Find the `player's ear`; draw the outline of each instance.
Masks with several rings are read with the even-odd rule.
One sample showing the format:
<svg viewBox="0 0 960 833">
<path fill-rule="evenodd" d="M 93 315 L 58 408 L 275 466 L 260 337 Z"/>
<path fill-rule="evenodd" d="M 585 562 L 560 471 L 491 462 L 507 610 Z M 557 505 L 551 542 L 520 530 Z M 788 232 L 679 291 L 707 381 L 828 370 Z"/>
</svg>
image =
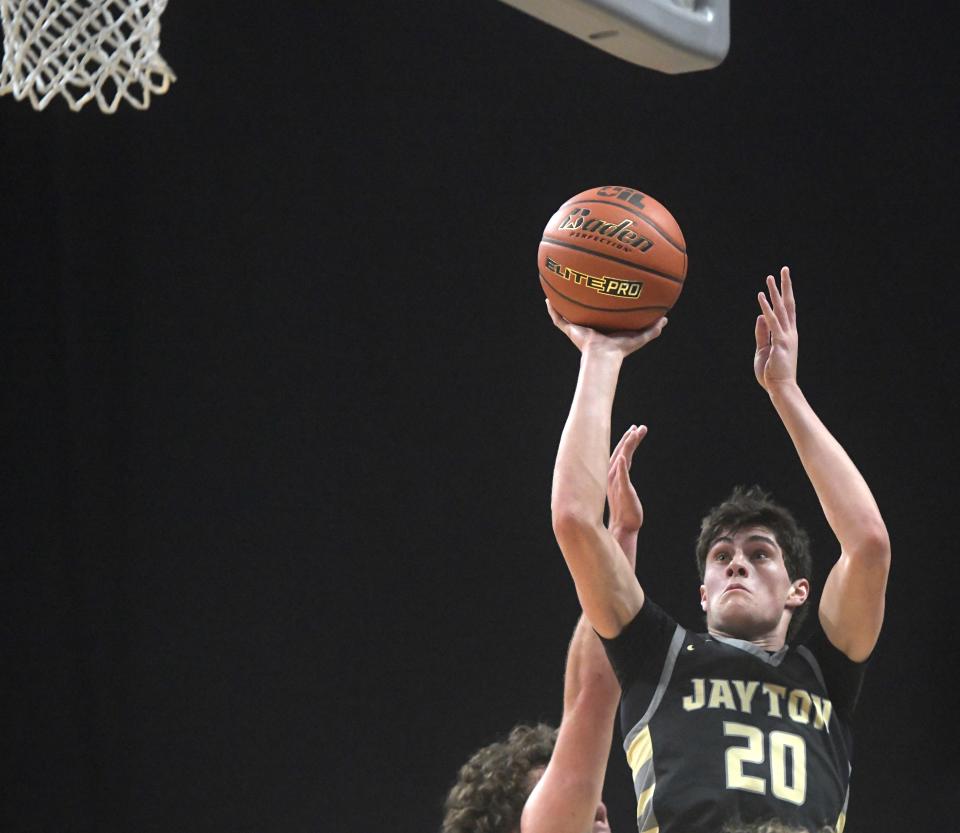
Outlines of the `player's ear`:
<svg viewBox="0 0 960 833">
<path fill-rule="evenodd" d="M 810 591 L 810 585 L 807 579 L 803 578 L 797 580 L 792 583 L 787 599 L 787 606 L 795 608 L 799 607 L 807 601 Z"/>
<path fill-rule="evenodd" d="M 707 600 L 706 589 L 704 585 L 700 585 L 700 599 L 701 609 L 706 613 L 707 605 Z"/>
</svg>

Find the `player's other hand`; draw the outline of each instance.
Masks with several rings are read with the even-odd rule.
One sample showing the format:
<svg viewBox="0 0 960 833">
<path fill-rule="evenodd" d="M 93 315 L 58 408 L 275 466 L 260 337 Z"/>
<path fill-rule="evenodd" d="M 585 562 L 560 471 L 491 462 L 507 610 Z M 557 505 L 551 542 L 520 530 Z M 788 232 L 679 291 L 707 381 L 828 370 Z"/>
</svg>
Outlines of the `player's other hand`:
<svg viewBox="0 0 960 833">
<path fill-rule="evenodd" d="M 624 358 L 659 336 L 667 323 L 667 319 L 663 317 L 649 327 L 638 331 L 626 331 L 610 333 L 603 333 L 588 327 L 572 323 L 560 315 L 552 306 L 546 299 L 548 312 L 553 322 L 574 344 L 582 353 L 589 349 L 615 353 Z"/>
<path fill-rule="evenodd" d="M 643 522 L 643 508 L 629 475 L 634 452 L 647 433 L 647 427 L 633 425 L 626 431 L 611 455 L 607 483 L 607 498 L 609 509 L 609 528 L 613 530 L 634 531 L 639 530 Z"/>
<path fill-rule="evenodd" d="M 771 274 L 766 280 L 770 300 L 762 292 L 757 295 L 762 314 L 757 317 L 755 326 L 756 350 L 754 361 L 754 370 L 758 383 L 769 393 L 777 386 L 796 384 L 797 375 L 798 339 L 795 302 L 789 268 L 785 266 L 780 270 L 781 284 L 779 291 L 775 279 Z"/>
</svg>

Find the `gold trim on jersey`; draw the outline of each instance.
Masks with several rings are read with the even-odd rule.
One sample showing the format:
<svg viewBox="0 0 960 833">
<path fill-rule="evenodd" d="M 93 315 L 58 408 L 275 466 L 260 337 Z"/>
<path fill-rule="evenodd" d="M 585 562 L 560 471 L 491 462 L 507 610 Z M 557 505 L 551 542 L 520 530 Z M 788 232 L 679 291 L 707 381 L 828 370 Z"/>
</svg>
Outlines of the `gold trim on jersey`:
<svg viewBox="0 0 960 833">
<path fill-rule="evenodd" d="M 652 798 L 655 788 L 655 784 L 654 784 L 638 796 L 637 817 L 638 819 L 643 816 Z M 658 825 L 653 828 L 647 828 L 647 830 L 654 830 L 658 829 Z"/>
<path fill-rule="evenodd" d="M 630 744 L 626 753 L 627 761 L 631 769 L 633 778 L 639 790 L 640 784 L 636 782 L 642 769 L 647 768 L 647 778 L 652 779 L 648 787 L 639 793 L 637 801 L 637 819 L 644 821 L 653 821 L 653 826 L 644 829 L 640 833 L 658 833 L 659 827 L 650 807 L 655 789 L 654 771 L 652 766 L 653 750 L 649 726 L 645 726 L 637 735 Z"/>
<path fill-rule="evenodd" d="M 649 726 L 645 726 L 636 736 L 626 751 L 626 755 L 627 761 L 631 768 L 634 779 L 636 779 L 638 773 L 642 766 L 653 757 L 652 743 Z"/>
</svg>

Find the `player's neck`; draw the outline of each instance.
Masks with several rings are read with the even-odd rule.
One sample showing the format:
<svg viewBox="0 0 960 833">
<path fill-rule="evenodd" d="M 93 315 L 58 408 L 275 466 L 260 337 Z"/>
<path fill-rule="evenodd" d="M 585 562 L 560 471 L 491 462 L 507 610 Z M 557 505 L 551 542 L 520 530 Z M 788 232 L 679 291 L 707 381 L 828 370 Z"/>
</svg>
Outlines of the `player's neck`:
<svg viewBox="0 0 960 833">
<path fill-rule="evenodd" d="M 729 633 L 721 629 L 713 627 L 708 627 L 708 631 L 712 636 L 737 640 L 749 643 L 767 652 L 774 653 L 782 649 L 786 643 L 785 634 L 779 628 L 771 632 L 751 637 L 735 633 Z"/>
</svg>

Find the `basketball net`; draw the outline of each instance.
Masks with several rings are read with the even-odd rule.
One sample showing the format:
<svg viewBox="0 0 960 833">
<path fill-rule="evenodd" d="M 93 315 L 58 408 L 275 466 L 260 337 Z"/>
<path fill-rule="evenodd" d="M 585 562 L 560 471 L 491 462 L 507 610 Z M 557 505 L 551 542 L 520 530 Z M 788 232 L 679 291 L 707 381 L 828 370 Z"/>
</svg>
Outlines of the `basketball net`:
<svg viewBox="0 0 960 833">
<path fill-rule="evenodd" d="M 176 77 L 159 53 L 160 37 L 160 19 L 168 0 L 0 0 L 4 52 L 0 72 L 0 95 L 12 93 L 16 100 L 29 99 L 35 110 L 43 110 L 56 95 L 63 95 L 72 111 L 78 111 L 94 98 L 102 112 L 114 113 L 122 99 L 141 111 L 149 107 L 151 94 L 164 94 Z"/>
</svg>

